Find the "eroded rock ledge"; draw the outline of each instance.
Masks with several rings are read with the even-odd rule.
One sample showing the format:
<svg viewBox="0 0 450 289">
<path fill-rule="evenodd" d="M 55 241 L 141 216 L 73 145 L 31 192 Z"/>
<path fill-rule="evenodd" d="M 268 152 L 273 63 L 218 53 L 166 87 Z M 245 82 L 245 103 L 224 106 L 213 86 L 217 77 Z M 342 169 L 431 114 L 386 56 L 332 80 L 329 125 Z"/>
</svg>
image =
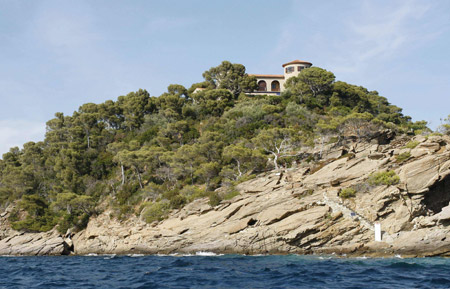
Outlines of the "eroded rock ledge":
<svg viewBox="0 0 450 289">
<path fill-rule="evenodd" d="M 398 138 L 389 142 L 355 143 L 345 147 L 335 147 L 331 145 L 322 151 L 322 161 L 320 169 L 304 166 L 265 174 L 239 185 L 240 195 L 213 208 L 208 203 L 206 199 L 196 200 L 180 210 L 172 212 L 169 218 L 159 223 L 147 224 L 135 216 L 123 222 L 111 218 L 109 210 L 90 220 L 86 229 L 66 239 L 54 232 L 35 234 L 26 234 L 10 231 L 0 236 L 0 255 L 27 255 L 68 254 L 72 249 L 74 254 L 193 253 L 200 251 L 210 251 L 220 253 L 261 254 L 332 254 L 387 256 L 397 254 L 404 256 L 450 256 L 450 137 L 415 137 L 419 145 L 413 149 L 404 148 L 408 138 Z M 400 177 L 400 183 L 395 185 L 367 186 L 367 180 L 370 174 L 381 170 L 394 170 Z M 356 197 L 344 200 L 338 196 L 339 190 L 349 187 L 357 188 Z M 382 242 L 374 242 L 373 223 L 380 223 L 383 231 Z M 409 159 L 399 162 L 396 156 L 405 152 L 411 154 Z"/>
<path fill-rule="evenodd" d="M 0 240 L 0 255 L 69 255 L 73 251 L 70 245 L 55 231 L 49 231 L 51 232 L 39 233 L 21 233 L 17 232 L 11 236 L 4 239 Z"/>
</svg>

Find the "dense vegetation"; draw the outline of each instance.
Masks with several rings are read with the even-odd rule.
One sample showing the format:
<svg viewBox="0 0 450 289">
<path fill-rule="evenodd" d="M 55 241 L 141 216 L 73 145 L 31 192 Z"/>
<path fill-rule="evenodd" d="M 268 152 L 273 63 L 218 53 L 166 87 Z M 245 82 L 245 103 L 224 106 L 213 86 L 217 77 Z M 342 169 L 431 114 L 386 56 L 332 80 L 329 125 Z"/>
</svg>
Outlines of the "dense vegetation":
<svg viewBox="0 0 450 289">
<path fill-rule="evenodd" d="M 382 128 L 411 133 L 426 129 L 426 122 L 414 122 L 375 91 L 336 80 L 334 74 L 318 67 L 303 70 L 299 76 L 289 79 L 284 93 L 280 96 L 261 95 L 255 96 L 244 94 L 256 88 L 256 80 L 245 73 L 245 66 L 224 61 L 221 65 L 210 69 L 203 74 L 206 81 L 194 84 L 190 89 L 175 84 L 168 87 L 167 92 L 158 97 L 151 97 L 147 91 L 142 89 L 100 104 L 86 103 L 70 116 L 56 112 L 55 118 L 47 122 L 45 141 L 24 143 L 23 149 L 13 148 L 0 159 L 0 208 L 16 203 L 10 218 L 14 228 L 29 231 L 45 231 L 57 226 L 62 233 L 69 228 L 80 229 L 85 226 L 90 216 L 107 207 L 112 208 L 118 218 L 125 217 L 129 214 L 139 214 L 149 222 L 163 218 L 169 210 L 180 207 L 199 197 L 209 196 L 212 204 L 217 204 L 222 199 L 236 195 L 233 185 L 259 172 L 289 165 L 295 160 L 299 161 L 298 151 L 301 147 L 338 141 L 346 136 L 367 137 Z M 195 88 L 204 89 L 194 93 Z M 214 190 L 223 187 L 219 192 Z"/>
</svg>

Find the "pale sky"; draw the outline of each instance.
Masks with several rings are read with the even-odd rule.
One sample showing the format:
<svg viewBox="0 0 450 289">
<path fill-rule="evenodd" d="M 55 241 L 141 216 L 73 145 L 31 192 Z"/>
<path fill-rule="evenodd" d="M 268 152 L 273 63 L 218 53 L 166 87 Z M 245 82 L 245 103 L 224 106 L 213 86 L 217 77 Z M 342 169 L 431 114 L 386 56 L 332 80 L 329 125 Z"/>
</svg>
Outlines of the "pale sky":
<svg viewBox="0 0 450 289">
<path fill-rule="evenodd" d="M 53 118 L 55 112 L 71 114 L 83 104 L 89 102 L 100 103 L 142 88 L 147 89 L 152 96 L 158 96 L 164 92 L 169 84 L 177 83 L 188 87 L 193 83 L 202 81 L 202 73 L 225 60 L 245 65 L 248 73 L 283 74 L 282 64 L 296 59 L 305 60 L 334 73 L 337 79 L 378 91 L 392 103 L 403 108 L 404 113 L 413 117 L 413 121 L 426 120 L 435 129 L 450 112 L 450 1 L 345 0 L 313 1 L 226 0 L 221 1 L 195 0 L 134 1 L 104 0 L 0 0 L 0 156 L 14 146 L 21 146 L 24 142 L 43 140 L 45 132 L 45 122 Z"/>
</svg>

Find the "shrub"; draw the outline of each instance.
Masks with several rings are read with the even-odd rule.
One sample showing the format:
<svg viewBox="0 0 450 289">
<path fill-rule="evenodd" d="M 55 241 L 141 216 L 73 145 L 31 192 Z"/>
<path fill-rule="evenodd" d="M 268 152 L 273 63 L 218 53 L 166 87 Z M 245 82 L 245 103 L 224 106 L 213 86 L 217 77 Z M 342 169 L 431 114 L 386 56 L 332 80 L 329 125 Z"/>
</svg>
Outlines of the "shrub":
<svg viewBox="0 0 450 289">
<path fill-rule="evenodd" d="M 396 161 L 399 163 L 403 162 L 404 161 L 405 161 L 411 157 L 411 156 L 410 152 L 405 152 L 403 153 L 402 153 L 396 156 Z"/>
<path fill-rule="evenodd" d="M 420 143 L 417 141 L 409 141 L 405 146 L 405 148 L 413 149 Z"/>
<path fill-rule="evenodd" d="M 394 171 L 391 170 L 387 171 L 383 171 L 375 173 L 373 173 L 370 175 L 368 180 L 369 184 L 374 185 L 394 185 L 399 183 L 400 179 L 398 175 L 394 172 Z"/>
<path fill-rule="evenodd" d="M 208 193 L 202 187 L 193 185 L 186 185 L 181 189 L 179 193 L 186 198 L 186 199 L 188 203 L 196 199 L 202 198 L 208 196 Z"/>
<path fill-rule="evenodd" d="M 116 205 L 114 206 L 115 216 L 117 219 L 122 221 L 126 219 L 133 211 L 133 207 L 129 205 L 125 204 L 121 205 Z"/>
<path fill-rule="evenodd" d="M 355 197 L 356 193 L 356 190 L 352 188 L 348 187 L 350 188 L 343 188 L 339 193 L 339 195 L 340 197 L 345 199 Z"/>
<path fill-rule="evenodd" d="M 157 202 L 145 204 L 145 206 L 141 213 L 142 218 L 148 223 L 150 223 L 154 221 L 160 221 L 167 217 L 167 215 L 170 209 L 170 206 L 168 202 L 158 201 L 160 202 Z"/>
<path fill-rule="evenodd" d="M 13 229 L 18 231 L 33 232 L 45 232 L 51 230 L 55 224 L 54 219 L 50 216 L 47 215 L 38 219 L 35 219 L 28 216 L 23 220 L 12 223 L 12 227 Z"/>
<path fill-rule="evenodd" d="M 46 200 L 39 196 L 35 194 L 33 195 L 24 195 L 21 200 L 18 204 L 18 208 L 12 212 L 9 218 L 11 222 L 12 228 L 16 230 L 30 232 L 43 232 L 51 230 L 56 224 L 55 217 L 49 209 Z M 19 211 L 24 211 L 24 213 L 21 217 Z"/>
<path fill-rule="evenodd" d="M 119 205 L 122 205 L 127 204 L 128 199 L 135 193 L 137 192 L 139 188 L 139 184 L 137 183 L 125 183 L 118 191 L 116 195 L 116 199 Z"/>
<path fill-rule="evenodd" d="M 239 195 L 240 194 L 238 190 L 233 189 L 228 192 L 223 196 L 223 200 L 229 200 Z"/>
<path fill-rule="evenodd" d="M 171 208 L 176 209 L 178 209 L 182 207 L 187 203 L 187 199 L 183 196 L 178 194 L 170 198 L 170 204 Z"/>
<path fill-rule="evenodd" d="M 217 206 L 222 200 L 221 196 L 216 192 L 211 192 L 209 196 L 209 204 L 213 207 Z"/>
<path fill-rule="evenodd" d="M 252 175 L 247 174 L 245 175 L 244 175 L 236 181 L 233 183 L 236 185 L 249 180 L 256 178 L 258 176 L 255 174 L 250 174 Z"/>
<path fill-rule="evenodd" d="M 330 138 L 327 143 L 330 144 L 337 143 L 339 139 L 338 137 L 334 136 Z"/>
</svg>

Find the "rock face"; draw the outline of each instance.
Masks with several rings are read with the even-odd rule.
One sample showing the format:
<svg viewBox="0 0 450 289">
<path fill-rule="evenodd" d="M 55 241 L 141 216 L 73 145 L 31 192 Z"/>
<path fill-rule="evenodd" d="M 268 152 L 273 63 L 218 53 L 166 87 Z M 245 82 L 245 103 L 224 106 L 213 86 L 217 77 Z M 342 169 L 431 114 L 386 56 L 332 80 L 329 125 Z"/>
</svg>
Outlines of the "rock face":
<svg viewBox="0 0 450 289">
<path fill-rule="evenodd" d="M 330 147 L 320 152 L 323 158 L 314 165 L 306 165 L 282 171 L 273 171 L 238 185 L 240 195 L 229 201 L 224 201 L 214 208 L 210 206 L 207 199 L 199 199 L 177 211 L 173 211 L 165 221 L 147 224 L 135 216 L 121 222 L 112 218 L 109 210 L 90 220 L 86 229 L 75 234 L 71 240 L 65 240 L 53 232 L 37 234 L 20 234 L 11 230 L 10 237 L 0 238 L 0 254 L 58 254 L 67 253 L 72 245 L 75 254 L 192 253 L 203 251 L 222 253 L 262 254 L 268 253 L 283 254 L 293 253 L 304 254 L 335 254 L 381 256 L 399 254 L 406 256 L 450 256 L 450 139 L 446 137 L 415 138 L 419 145 L 413 149 L 405 148 L 408 139 L 382 138 L 378 142 L 351 144 L 346 147 Z M 400 178 L 400 183 L 393 185 L 369 185 L 368 178 L 371 173 L 393 169 Z M 354 197 L 345 200 L 339 197 L 340 190 L 352 187 L 356 193 Z M 380 223 L 382 230 L 382 242 L 374 242 L 374 223 Z M 401 162 L 397 161 L 396 154 L 410 153 L 411 157 Z"/>
<path fill-rule="evenodd" d="M 55 229 L 48 232 L 38 233 L 31 233 L 17 232 L 11 228 L 8 219 L 10 211 L 6 210 L 0 214 L 0 256 L 3 255 L 70 255 L 73 251 L 73 247 L 71 247 L 71 237 L 65 238 L 59 234 Z"/>
<path fill-rule="evenodd" d="M 70 254 L 70 250 L 67 244 L 59 234 L 54 231 L 42 233 L 17 233 L 10 237 L 0 240 L 0 255 L 66 255 Z"/>
</svg>

